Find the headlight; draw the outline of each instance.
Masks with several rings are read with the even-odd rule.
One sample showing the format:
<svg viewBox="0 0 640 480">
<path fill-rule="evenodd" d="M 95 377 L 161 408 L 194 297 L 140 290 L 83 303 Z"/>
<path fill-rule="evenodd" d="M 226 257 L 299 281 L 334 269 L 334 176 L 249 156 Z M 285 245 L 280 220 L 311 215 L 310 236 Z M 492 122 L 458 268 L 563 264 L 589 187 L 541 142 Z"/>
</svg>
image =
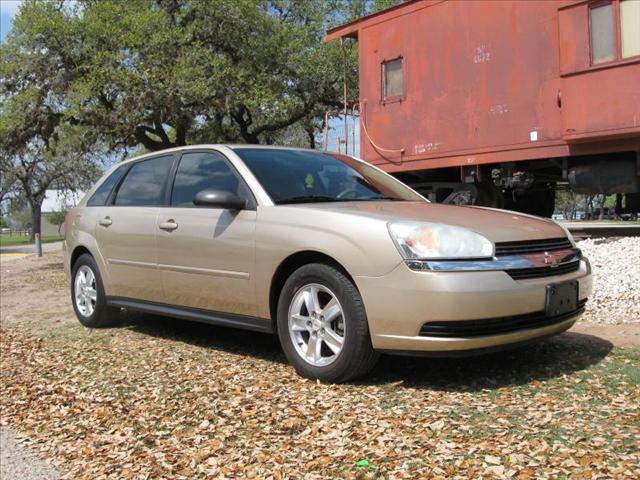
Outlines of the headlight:
<svg viewBox="0 0 640 480">
<path fill-rule="evenodd" d="M 403 257 L 408 260 L 447 259 L 490 258 L 494 256 L 494 246 L 492 242 L 479 234 L 463 228 L 440 224 L 419 222 L 389 222 L 388 227 L 391 237 Z"/>
</svg>

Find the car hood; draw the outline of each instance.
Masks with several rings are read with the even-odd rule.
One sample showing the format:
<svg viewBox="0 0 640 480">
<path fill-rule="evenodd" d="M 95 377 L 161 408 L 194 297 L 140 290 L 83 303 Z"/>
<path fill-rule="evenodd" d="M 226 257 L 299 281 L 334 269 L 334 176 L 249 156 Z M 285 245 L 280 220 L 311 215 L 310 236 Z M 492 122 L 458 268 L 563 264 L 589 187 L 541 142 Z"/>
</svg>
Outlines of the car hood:
<svg viewBox="0 0 640 480">
<path fill-rule="evenodd" d="M 352 215 L 385 221 L 401 220 L 430 222 L 463 227 L 483 235 L 493 242 L 501 242 L 553 238 L 566 237 L 563 228 L 551 220 L 511 211 L 469 206 L 457 206 L 423 202 L 383 201 L 366 201 L 362 202 L 341 202 L 302 204 L 296 205 L 296 207 L 334 212 L 339 214 Z"/>
</svg>

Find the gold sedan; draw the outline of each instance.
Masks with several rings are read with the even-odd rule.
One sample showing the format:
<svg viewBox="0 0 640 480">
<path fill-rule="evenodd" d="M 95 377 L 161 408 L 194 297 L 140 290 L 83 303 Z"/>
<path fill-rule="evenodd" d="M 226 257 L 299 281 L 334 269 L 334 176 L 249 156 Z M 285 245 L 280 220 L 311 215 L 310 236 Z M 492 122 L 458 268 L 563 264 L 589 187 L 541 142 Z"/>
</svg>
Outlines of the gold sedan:
<svg viewBox="0 0 640 480">
<path fill-rule="evenodd" d="M 113 166 L 68 215 L 64 250 L 73 306 L 81 324 L 98 328 L 113 322 L 121 308 L 277 334 L 286 356 L 302 376 L 340 383 L 366 374 L 374 365 L 380 352 L 443 355 L 474 354 L 536 340 L 567 330 L 579 317 L 592 288 L 591 268 L 566 229 L 550 220 L 507 211 L 433 204 L 379 168 L 347 156 L 306 150 L 252 146 L 205 145 L 173 149 L 146 155 Z"/>
</svg>

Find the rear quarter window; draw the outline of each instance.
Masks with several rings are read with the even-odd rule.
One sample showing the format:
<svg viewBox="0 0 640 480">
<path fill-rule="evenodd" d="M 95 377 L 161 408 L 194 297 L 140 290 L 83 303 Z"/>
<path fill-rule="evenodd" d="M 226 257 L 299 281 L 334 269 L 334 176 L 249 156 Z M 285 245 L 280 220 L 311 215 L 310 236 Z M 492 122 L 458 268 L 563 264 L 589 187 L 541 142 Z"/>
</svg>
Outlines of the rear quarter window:
<svg viewBox="0 0 640 480">
<path fill-rule="evenodd" d="M 115 200 L 115 206 L 156 206 L 163 204 L 163 197 L 164 189 L 169 172 L 173 162 L 173 155 L 169 155 L 136 162 L 130 169 L 118 189 Z"/>
<path fill-rule="evenodd" d="M 117 185 L 127 169 L 128 165 L 122 165 L 112 172 L 100 185 L 88 201 L 86 206 L 105 206 L 108 199 L 115 186 Z"/>
</svg>

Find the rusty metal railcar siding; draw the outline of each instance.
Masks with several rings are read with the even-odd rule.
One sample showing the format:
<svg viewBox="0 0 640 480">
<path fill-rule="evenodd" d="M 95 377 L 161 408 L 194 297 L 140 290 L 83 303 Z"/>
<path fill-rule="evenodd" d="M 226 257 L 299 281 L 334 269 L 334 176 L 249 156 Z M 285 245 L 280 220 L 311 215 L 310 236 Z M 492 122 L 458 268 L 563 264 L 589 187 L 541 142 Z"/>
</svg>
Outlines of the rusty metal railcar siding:
<svg viewBox="0 0 640 480">
<path fill-rule="evenodd" d="M 403 149 L 403 153 L 376 150 L 365 134 L 361 139 L 362 157 L 390 171 L 403 171 L 627 150 L 640 150 L 640 56 L 597 68 L 590 65 L 588 1 L 440 1 L 418 0 L 333 30 L 326 35 L 328 40 L 342 36 L 357 37 L 359 43 L 361 120 L 374 143 L 386 149 Z M 397 101 L 383 102 L 381 62 L 402 56 L 404 64 L 404 96 Z"/>
</svg>

